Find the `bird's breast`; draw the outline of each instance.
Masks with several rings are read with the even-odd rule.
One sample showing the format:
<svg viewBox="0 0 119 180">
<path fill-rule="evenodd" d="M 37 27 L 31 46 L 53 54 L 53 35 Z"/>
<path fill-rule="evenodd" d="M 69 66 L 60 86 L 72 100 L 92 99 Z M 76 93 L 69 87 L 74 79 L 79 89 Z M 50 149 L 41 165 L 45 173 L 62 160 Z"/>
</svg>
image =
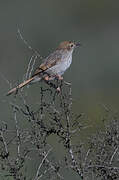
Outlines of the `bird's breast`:
<svg viewBox="0 0 119 180">
<path fill-rule="evenodd" d="M 67 57 L 63 60 L 62 65 L 64 66 L 64 70 L 68 69 L 70 66 L 72 62 L 72 55 L 71 55 Z"/>
<path fill-rule="evenodd" d="M 67 56 L 69 57 L 62 58 L 62 60 L 53 68 L 56 68 L 56 73 L 60 75 L 64 74 L 64 73 L 70 66 L 72 62 L 72 56 Z"/>
<path fill-rule="evenodd" d="M 68 54 L 63 56 L 62 56 L 61 60 L 58 61 L 57 64 L 47 70 L 48 73 L 53 74 L 57 74 L 61 75 L 64 74 L 64 73 L 70 66 L 72 62 L 72 54 Z"/>
</svg>

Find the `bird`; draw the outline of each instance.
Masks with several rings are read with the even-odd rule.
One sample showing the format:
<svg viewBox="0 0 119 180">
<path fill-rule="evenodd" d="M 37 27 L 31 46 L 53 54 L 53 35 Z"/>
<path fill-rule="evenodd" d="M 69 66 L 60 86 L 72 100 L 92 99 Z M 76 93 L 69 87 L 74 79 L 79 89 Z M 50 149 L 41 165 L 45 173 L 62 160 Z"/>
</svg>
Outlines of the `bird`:
<svg viewBox="0 0 119 180">
<path fill-rule="evenodd" d="M 8 96 L 15 92 L 16 92 L 23 87 L 29 84 L 34 83 L 43 79 L 46 81 L 50 81 L 55 79 L 56 77 L 59 80 L 63 80 L 63 78 L 62 76 L 64 73 L 70 66 L 72 62 L 72 55 L 75 48 L 80 46 L 80 42 L 76 43 L 72 41 L 64 41 L 62 42 L 61 42 L 56 50 L 50 54 L 50 55 L 43 59 L 43 61 L 39 67 L 37 68 L 36 69 L 33 75 L 28 79 L 23 82 L 14 88 L 8 91 L 8 93 L 6 95 Z"/>
</svg>

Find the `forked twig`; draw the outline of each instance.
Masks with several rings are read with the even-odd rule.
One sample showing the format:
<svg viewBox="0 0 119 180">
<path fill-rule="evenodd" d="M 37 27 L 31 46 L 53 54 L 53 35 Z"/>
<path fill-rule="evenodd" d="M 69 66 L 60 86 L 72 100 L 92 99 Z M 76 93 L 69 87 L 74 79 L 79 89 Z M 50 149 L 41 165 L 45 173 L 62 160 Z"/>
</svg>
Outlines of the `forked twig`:
<svg viewBox="0 0 119 180">
<path fill-rule="evenodd" d="M 48 155 L 52 149 L 53 148 L 49 149 L 47 153 L 45 151 L 45 154 L 39 166 L 38 167 L 36 175 L 34 179 L 34 180 L 38 180 L 39 178 L 38 179 L 39 175 L 39 174 L 41 167 L 43 164 Z"/>
<path fill-rule="evenodd" d="M 19 28 L 17 29 L 18 35 L 19 35 L 21 39 L 27 47 L 29 49 L 35 53 L 38 57 L 42 58 L 42 57 L 38 51 L 34 50 L 24 38 L 21 33 L 20 29 Z"/>
</svg>

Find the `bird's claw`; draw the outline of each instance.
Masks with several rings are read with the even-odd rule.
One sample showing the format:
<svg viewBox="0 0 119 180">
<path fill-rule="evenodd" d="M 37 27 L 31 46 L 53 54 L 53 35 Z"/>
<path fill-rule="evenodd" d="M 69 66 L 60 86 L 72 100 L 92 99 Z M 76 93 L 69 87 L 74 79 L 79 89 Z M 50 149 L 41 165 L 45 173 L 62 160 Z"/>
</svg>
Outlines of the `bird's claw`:
<svg viewBox="0 0 119 180">
<path fill-rule="evenodd" d="M 56 75 L 56 78 L 59 80 L 63 80 L 63 77 L 60 75 Z"/>
<path fill-rule="evenodd" d="M 59 92 L 61 91 L 60 87 L 57 87 L 56 91 L 57 89 L 57 92 Z"/>
</svg>

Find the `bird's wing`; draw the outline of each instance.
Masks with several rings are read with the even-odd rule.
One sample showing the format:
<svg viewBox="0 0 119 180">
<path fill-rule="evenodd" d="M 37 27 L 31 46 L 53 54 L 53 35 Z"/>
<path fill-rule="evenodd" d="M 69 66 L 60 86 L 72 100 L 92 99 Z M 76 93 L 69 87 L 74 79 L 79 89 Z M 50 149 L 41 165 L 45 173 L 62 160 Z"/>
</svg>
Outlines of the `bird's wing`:
<svg viewBox="0 0 119 180">
<path fill-rule="evenodd" d="M 62 54 L 58 52 L 57 51 L 57 50 L 51 54 L 46 58 L 42 61 L 44 61 L 35 71 L 35 72 L 32 77 L 33 77 L 39 74 L 44 72 L 54 66 L 61 60 L 62 56 Z"/>
</svg>

